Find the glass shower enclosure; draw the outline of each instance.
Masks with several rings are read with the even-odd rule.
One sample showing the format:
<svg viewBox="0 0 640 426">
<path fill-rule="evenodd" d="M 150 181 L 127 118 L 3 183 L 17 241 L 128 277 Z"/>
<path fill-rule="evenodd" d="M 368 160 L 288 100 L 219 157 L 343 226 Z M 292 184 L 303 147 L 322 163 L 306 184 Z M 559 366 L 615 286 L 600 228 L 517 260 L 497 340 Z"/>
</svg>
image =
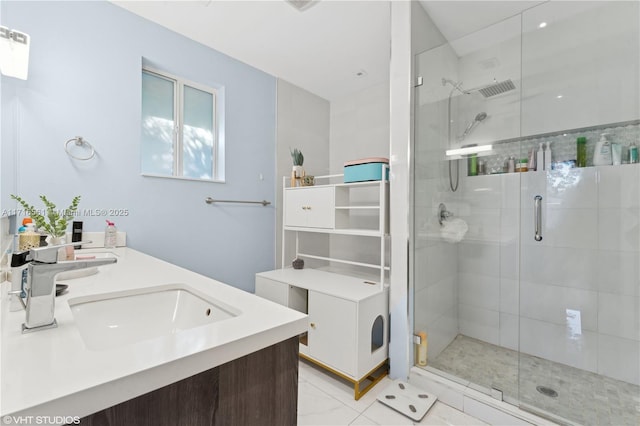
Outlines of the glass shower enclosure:
<svg viewBox="0 0 640 426">
<path fill-rule="evenodd" d="M 422 77 L 422 84 L 415 89 L 415 111 L 412 256 L 415 334 L 427 335 L 428 349 L 426 357 L 416 352 L 415 365 L 551 419 L 585 424 L 640 425 L 640 166 L 636 157 L 640 136 L 640 3 L 636 2 L 547 2 L 477 32 L 416 55 L 416 76 Z"/>
</svg>

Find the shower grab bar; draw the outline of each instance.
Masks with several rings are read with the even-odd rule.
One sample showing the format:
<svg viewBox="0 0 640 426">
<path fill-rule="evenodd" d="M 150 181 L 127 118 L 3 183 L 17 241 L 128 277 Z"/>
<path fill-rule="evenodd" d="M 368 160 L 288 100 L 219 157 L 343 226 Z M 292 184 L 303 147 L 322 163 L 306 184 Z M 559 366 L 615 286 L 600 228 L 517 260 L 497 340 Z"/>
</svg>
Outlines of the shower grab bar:
<svg viewBox="0 0 640 426">
<path fill-rule="evenodd" d="M 259 201 L 254 201 L 232 200 L 225 200 L 213 199 L 212 197 L 208 197 L 204 200 L 207 204 L 218 203 L 234 203 L 255 204 L 261 204 L 264 206 L 270 205 L 272 203 L 270 202 L 265 200 Z"/>
<path fill-rule="evenodd" d="M 534 237 L 535 241 L 540 241 L 543 239 L 542 234 L 542 219 L 541 214 L 542 214 L 541 210 L 542 198 L 539 194 L 534 197 L 534 222 L 535 233 Z"/>
</svg>

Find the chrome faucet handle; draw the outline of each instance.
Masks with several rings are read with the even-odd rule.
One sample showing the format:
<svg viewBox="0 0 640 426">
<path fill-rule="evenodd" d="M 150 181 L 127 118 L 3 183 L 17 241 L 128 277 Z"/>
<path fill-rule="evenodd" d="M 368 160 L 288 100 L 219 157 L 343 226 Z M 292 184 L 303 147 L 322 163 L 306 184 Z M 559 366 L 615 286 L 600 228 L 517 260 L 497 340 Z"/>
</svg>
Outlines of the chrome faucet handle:
<svg viewBox="0 0 640 426">
<path fill-rule="evenodd" d="M 29 251 L 29 260 L 42 263 L 56 263 L 58 255 L 58 249 L 63 247 L 79 245 L 92 243 L 92 241 L 82 241 L 78 242 L 74 242 L 56 245 L 52 245 L 43 247 L 31 248 Z"/>
</svg>

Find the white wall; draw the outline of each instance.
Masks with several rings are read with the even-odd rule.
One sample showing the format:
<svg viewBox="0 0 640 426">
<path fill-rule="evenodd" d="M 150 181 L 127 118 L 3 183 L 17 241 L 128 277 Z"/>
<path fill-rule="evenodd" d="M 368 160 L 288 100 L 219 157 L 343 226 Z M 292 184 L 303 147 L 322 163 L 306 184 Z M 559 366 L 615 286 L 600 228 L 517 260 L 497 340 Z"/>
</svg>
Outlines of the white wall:
<svg viewBox="0 0 640 426">
<path fill-rule="evenodd" d="M 17 179 L 15 191 L 32 203 L 38 204 L 38 195 L 45 194 L 60 207 L 66 206 L 76 194 L 82 195 L 80 209 L 128 209 L 128 216 L 107 217 L 85 214 L 80 217 L 88 231 L 103 230 L 107 218 L 114 220 L 119 229 L 127 231 L 128 246 L 248 291 L 253 291 L 255 272 L 274 268 L 275 208 L 241 204 L 207 205 L 204 201 L 207 196 L 223 199 L 275 201 L 275 172 L 276 78 L 107 2 L 44 2 L 1 2 L 3 25 L 22 30 L 31 36 L 29 79 L 25 81 L 2 77 L 2 186 L 11 172 L 5 168 L 5 143 L 13 140 L 18 151 Z M 171 73 L 207 85 L 223 84 L 225 88 L 225 143 L 226 183 L 146 177 L 140 176 L 141 65 L 143 56 Z M 98 155 L 91 161 L 74 161 L 64 153 L 64 142 L 76 136 L 84 136 L 95 148 Z M 4 128 L 12 123 L 12 130 L 8 136 Z"/>
<path fill-rule="evenodd" d="M 638 53 L 640 2 L 550 2 L 529 10 L 523 14 L 522 61 L 523 76 L 522 135 L 528 135 L 637 119 L 640 106 L 640 58 Z M 540 30 L 538 26 L 541 21 L 547 22 L 547 26 Z"/>
<path fill-rule="evenodd" d="M 282 254 L 282 176 L 290 177 L 292 166 L 292 160 L 290 154 L 290 149 L 298 148 L 304 154 L 304 162 L 303 166 L 307 175 L 327 175 L 329 171 L 329 150 L 330 106 L 328 101 L 294 85 L 280 78 L 277 85 L 276 172 L 276 267 L 280 269 Z M 329 240 L 326 236 L 318 234 L 310 235 L 306 234 L 305 240 L 313 245 L 309 252 L 327 256 L 329 252 Z M 288 232 L 287 236 L 285 260 L 285 265 L 289 265 L 295 254 L 295 241 L 293 232 Z M 313 261 L 306 260 L 309 266 L 313 265 Z"/>
<path fill-rule="evenodd" d="M 389 83 L 383 83 L 331 102 L 330 113 L 330 173 L 335 174 L 343 173 L 343 164 L 347 161 L 369 157 L 389 157 Z"/>
<path fill-rule="evenodd" d="M 331 102 L 330 109 L 330 174 L 343 174 L 343 166 L 346 161 L 369 157 L 380 157 L 389 158 L 389 83 L 383 83 Z M 376 264 L 380 263 L 379 240 L 368 237 L 354 237 L 333 235 L 331 239 L 330 253 L 332 257 L 355 260 L 361 262 Z M 332 269 L 344 272 L 357 271 L 353 268 L 335 264 Z M 371 274 L 374 278 L 378 272 L 372 269 L 367 269 L 359 273 Z"/>
</svg>

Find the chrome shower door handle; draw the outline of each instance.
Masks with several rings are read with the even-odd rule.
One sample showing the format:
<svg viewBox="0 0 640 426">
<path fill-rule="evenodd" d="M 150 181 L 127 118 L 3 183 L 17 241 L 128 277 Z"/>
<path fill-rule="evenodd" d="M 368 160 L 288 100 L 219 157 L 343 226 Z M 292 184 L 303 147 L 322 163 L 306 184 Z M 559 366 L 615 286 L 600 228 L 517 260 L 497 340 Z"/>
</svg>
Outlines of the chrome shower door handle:
<svg viewBox="0 0 640 426">
<path fill-rule="evenodd" d="M 543 237 L 542 236 L 542 216 L 541 218 L 542 210 L 542 197 L 537 194 L 534 198 L 534 233 L 535 231 L 534 237 L 535 241 L 541 241 Z"/>
</svg>

